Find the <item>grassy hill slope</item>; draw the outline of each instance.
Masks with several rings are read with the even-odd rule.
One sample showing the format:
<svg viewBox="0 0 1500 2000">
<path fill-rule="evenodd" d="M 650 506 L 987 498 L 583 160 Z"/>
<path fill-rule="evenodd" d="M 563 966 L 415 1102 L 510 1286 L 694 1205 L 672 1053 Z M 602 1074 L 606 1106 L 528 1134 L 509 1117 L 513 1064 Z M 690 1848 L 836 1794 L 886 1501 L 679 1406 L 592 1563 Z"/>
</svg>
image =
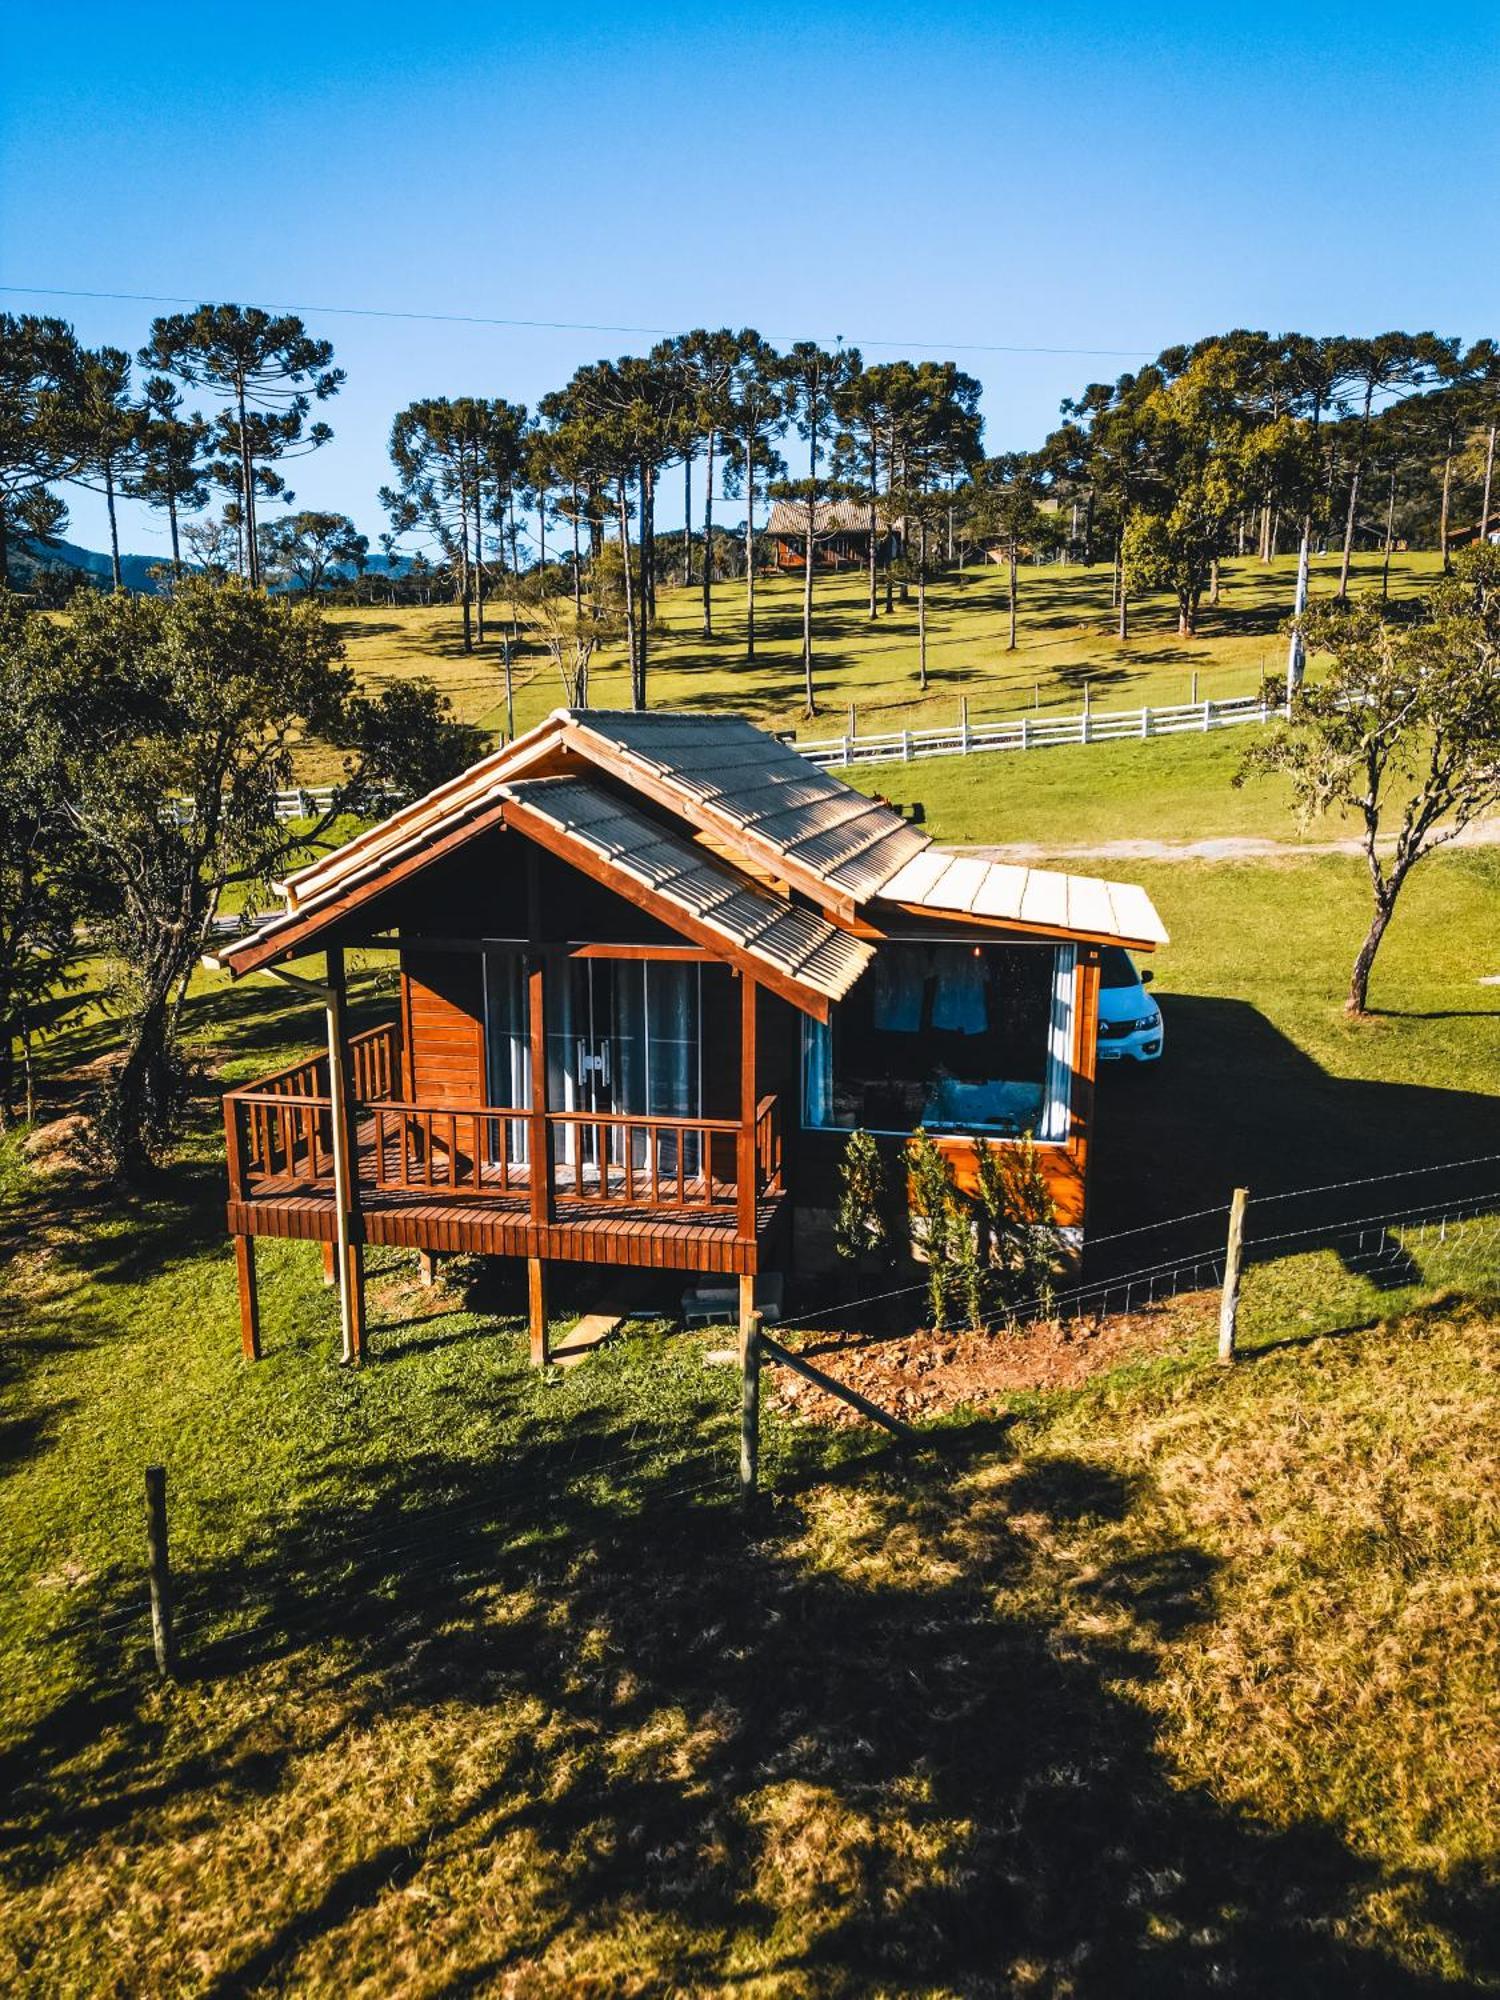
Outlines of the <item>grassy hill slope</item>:
<svg viewBox="0 0 1500 2000">
<path fill-rule="evenodd" d="M 744 660 L 744 585 L 717 587 L 714 640 L 702 640 L 699 591 L 663 590 L 648 694 L 653 707 L 733 708 L 805 734 L 841 733 L 852 702 L 863 730 L 951 724 L 960 696 L 968 696 L 972 716 L 1078 710 L 1085 680 L 1097 706 L 1186 702 L 1195 670 L 1204 696 L 1253 693 L 1264 670 L 1280 666 L 1295 574 L 1295 560 L 1284 558 L 1267 567 L 1250 560 L 1225 564 L 1221 605 L 1204 608 L 1199 637 L 1181 642 L 1166 598 L 1146 598 L 1133 608 L 1131 639 L 1122 647 L 1114 636 L 1108 565 L 1027 567 L 1020 573 L 1018 650 L 1006 653 L 1005 574 L 992 566 L 934 583 L 929 594 L 929 692 L 917 688 L 916 599 L 869 624 L 861 576 L 818 577 L 815 646 L 820 723 L 802 722 L 801 584 L 791 577 L 757 582 L 757 659 Z M 495 604 L 485 649 L 465 656 L 456 607 L 339 610 L 328 614 L 347 639 L 351 663 L 364 681 L 426 673 L 440 682 L 462 718 L 497 733 L 504 721 L 500 635 L 508 628 L 503 604 Z M 516 727 L 535 722 L 563 698 L 556 674 L 538 648 L 523 648 L 516 659 Z M 621 651 L 616 647 L 597 662 L 592 693 L 597 706 L 628 706 L 628 682 Z M 1434 556 L 1399 555 L 1393 569 L 1393 593 L 1399 598 L 1420 591 L 1435 571 Z M 1368 556 L 1356 564 L 1356 588 L 1379 588 L 1379 563 Z M 1337 558 L 1314 564 L 1314 594 L 1332 589 Z"/>
</svg>

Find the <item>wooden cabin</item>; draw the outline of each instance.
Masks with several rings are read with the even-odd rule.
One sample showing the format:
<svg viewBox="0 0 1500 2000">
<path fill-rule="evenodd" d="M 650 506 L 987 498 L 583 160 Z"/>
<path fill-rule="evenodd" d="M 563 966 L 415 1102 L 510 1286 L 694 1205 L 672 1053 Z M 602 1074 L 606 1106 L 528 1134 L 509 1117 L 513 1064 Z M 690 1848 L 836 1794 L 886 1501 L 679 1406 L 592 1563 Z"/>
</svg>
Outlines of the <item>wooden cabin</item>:
<svg viewBox="0 0 1500 2000">
<path fill-rule="evenodd" d="M 870 508 L 866 501 L 833 499 L 817 501 L 814 508 L 814 569 L 841 570 L 868 566 L 870 547 Z M 806 567 L 807 503 L 777 499 L 772 505 L 766 531 L 774 544 L 774 565 L 778 570 L 799 571 Z M 882 514 L 876 510 L 876 554 L 879 561 L 888 562 L 900 554 L 900 531 L 888 526 Z"/>
<path fill-rule="evenodd" d="M 830 1262 L 840 1159 L 855 1126 L 881 1135 L 893 1154 L 919 1124 L 935 1135 L 967 1179 L 981 1148 L 1033 1133 L 1069 1242 L 1080 1247 L 1086 1215 L 1101 946 L 1151 950 L 1166 934 L 1141 888 L 983 860 L 936 845 L 922 829 L 738 716 L 560 710 L 531 732 L 286 881 L 284 910 L 211 960 L 237 976 L 280 969 L 320 953 L 329 1047 L 224 1098 L 229 1177 L 228 1227 L 237 1248 L 245 1351 L 260 1352 L 253 1247 L 262 1235 L 318 1241 L 338 1282 L 347 1356 L 362 1350 L 364 1244 L 527 1260 L 535 1358 L 546 1359 L 547 1273 L 560 1260 L 734 1277 L 746 1315 L 758 1275 Z M 390 947 L 400 956 L 399 1005 L 389 1022 L 352 1037 L 345 1023 L 344 955 L 351 946 Z"/>
</svg>

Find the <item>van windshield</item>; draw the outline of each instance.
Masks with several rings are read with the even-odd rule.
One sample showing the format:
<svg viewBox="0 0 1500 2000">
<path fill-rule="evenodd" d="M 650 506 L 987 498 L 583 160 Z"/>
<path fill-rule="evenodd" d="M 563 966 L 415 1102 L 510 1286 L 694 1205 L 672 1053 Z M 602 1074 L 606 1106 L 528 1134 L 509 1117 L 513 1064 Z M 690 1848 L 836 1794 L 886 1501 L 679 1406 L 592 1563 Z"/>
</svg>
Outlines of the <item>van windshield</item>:
<svg viewBox="0 0 1500 2000">
<path fill-rule="evenodd" d="M 1134 987 L 1138 984 L 1139 976 L 1127 951 L 1120 946 L 1105 946 L 1101 955 L 1100 983 L 1103 989 L 1118 989 Z"/>
</svg>

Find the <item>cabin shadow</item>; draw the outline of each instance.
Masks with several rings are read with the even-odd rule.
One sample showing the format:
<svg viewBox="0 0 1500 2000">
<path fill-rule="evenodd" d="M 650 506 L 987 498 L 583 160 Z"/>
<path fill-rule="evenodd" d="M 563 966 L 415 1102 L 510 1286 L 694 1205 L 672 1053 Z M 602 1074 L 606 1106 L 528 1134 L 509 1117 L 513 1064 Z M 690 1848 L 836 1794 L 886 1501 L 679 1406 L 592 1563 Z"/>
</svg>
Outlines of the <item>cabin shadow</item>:
<svg viewBox="0 0 1500 2000">
<path fill-rule="evenodd" d="M 964 1494 L 946 1466 L 889 1476 L 828 1444 L 823 1484 L 858 1478 L 861 1498 L 835 1565 L 808 1558 L 800 1507 L 767 1505 L 750 1527 L 699 1481 L 731 1455 L 732 1413 L 709 1395 L 635 1428 L 628 1456 L 600 1413 L 531 1421 L 494 1467 L 430 1451 L 365 1467 L 362 1504 L 312 1499 L 337 1485 L 313 1465 L 292 1534 L 261 1531 L 185 1580 L 186 1675 L 222 1699 L 210 1753 L 187 1730 L 161 1731 L 155 1690 L 105 1639 L 73 1694 L 17 1745 L 3 1772 L 12 1804 L 1 1834 L 16 1878 L 43 1883 L 67 1858 L 180 1815 L 200 1832 L 222 1814 L 291 1812 L 307 1758 L 377 1719 L 386 1743 L 465 1713 L 465 1784 L 433 1788 L 398 1838 L 309 1879 L 263 1942 L 203 1946 L 204 1990 L 223 1996 L 299 1984 L 299 1962 L 384 1905 L 454 1866 L 460 1886 L 482 1872 L 517 1913 L 510 1934 L 447 1991 L 470 1991 L 543 1976 L 553 1941 L 658 1953 L 653 1990 L 705 1990 L 748 1963 L 791 1990 L 843 1995 L 1042 1989 L 1096 1995 L 1430 1990 L 1379 1950 L 1354 1941 L 1353 1912 L 1379 1885 L 1376 1867 L 1314 1821 L 1280 1833 L 1250 1822 L 1174 1775 L 1141 1698 L 1171 1637 L 1215 1618 L 1216 1559 L 1166 1529 L 1137 1481 L 1107 1466 L 1061 1458 L 1028 1468 L 1013 1488 Z M 1486 1934 L 1478 1895 L 1417 1881 L 1402 1888 L 1476 1962 Z M 315 1722 L 268 1732 L 253 1699 L 236 1722 L 235 1693 L 270 1671 L 294 1679 Z M 1055 1592 L 1055 1543 L 1108 1526 L 1110 1558 L 1085 1566 L 1075 1598 Z M 527 1879 L 504 1886 L 505 1852 L 526 1854 Z M 80 1798 L 78 1751 L 88 1744 L 89 1794 Z M 893 1533 L 909 1554 L 884 1560 Z"/>
<path fill-rule="evenodd" d="M 1167 994 L 1161 1000 L 1168 1039 L 1158 1065 L 1102 1064 L 1098 1091 L 1090 1233 L 1100 1239 L 1125 1230 L 1147 1232 L 1101 1248 L 1090 1260 L 1090 1277 L 1146 1265 L 1179 1249 L 1145 1227 L 1227 1202 L 1234 1187 L 1245 1186 L 1254 1200 L 1305 1188 L 1327 1188 L 1301 1204 L 1282 1204 L 1255 1234 L 1326 1226 L 1324 1241 L 1361 1217 L 1456 1201 L 1499 1200 L 1494 1165 L 1454 1174 L 1406 1177 L 1408 1172 L 1495 1153 L 1496 1099 L 1485 1093 L 1339 1077 L 1325 1070 L 1247 1002 L 1223 998 Z M 1416 1267 L 1392 1250 L 1378 1269 L 1364 1271 L 1380 1288 L 1397 1289 L 1418 1279 Z M 1400 1177 L 1374 1187 L 1340 1186 L 1384 1174 Z"/>
</svg>

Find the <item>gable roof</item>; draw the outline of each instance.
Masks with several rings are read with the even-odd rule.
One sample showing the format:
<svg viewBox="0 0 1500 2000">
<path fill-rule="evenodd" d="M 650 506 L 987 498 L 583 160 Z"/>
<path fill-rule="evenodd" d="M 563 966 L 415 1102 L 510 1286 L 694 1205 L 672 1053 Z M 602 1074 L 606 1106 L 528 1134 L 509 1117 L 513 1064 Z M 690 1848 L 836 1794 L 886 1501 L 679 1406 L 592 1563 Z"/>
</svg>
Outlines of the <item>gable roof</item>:
<svg viewBox="0 0 1500 2000">
<path fill-rule="evenodd" d="M 870 951 L 842 929 L 873 903 L 1148 947 L 1167 936 L 1144 890 L 1041 870 L 1011 870 L 942 849 L 887 804 L 858 791 L 835 773 L 809 764 L 793 746 L 736 715 L 558 709 L 543 724 L 294 874 L 281 886 L 288 908 L 213 958 L 238 975 L 307 948 L 311 939 L 376 896 L 396 877 L 424 868 L 487 829 L 510 823 L 610 869 L 641 890 L 666 921 L 707 927 L 731 957 L 741 954 L 817 1011 L 849 989 Z M 610 781 L 696 830 L 699 840 L 681 835 L 610 790 Z M 814 909 L 794 905 L 788 890 L 800 894 Z"/>
<path fill-rule="evenodd" d="M 814 503 L 814 537 L 845 533 L 867 533 L 869 528 L 869 506 L 867 501 L 840 499 L 820 499 Z M 765 531 L 772 536 L 805 539 L 807 531 L 807 502 L 781 499 L 773 501 Z M 876 509 L 877 534 L 884 534 L 887 526 L 881 509 Z"/>
<path fill-rule="evenodd" d="M 589 858 L 648 892 L 653 901 L 668 907 L 661 913 L 709 934 L 703 942 L 718 942 L 755 960 L 760 969 L 827 1000 L 842 998 L 868 964 L 873 948 L 814 913 L 730 870 L 697 844 L 669 832 L 643 812 L 579 776 L 523 780 L 505 787 L 507 817 L 522 831 L 551 834 L 547 842 L 568 858 Z"/>
</svg>

